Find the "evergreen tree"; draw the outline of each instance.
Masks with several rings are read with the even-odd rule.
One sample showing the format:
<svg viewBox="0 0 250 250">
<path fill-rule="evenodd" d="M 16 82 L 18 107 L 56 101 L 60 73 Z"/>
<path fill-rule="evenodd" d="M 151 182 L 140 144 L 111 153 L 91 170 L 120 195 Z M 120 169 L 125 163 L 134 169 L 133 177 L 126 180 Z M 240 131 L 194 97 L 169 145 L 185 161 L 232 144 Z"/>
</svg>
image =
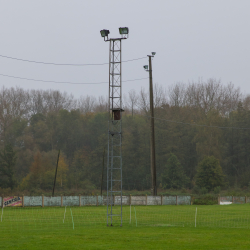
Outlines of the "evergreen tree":
<svg viewBox="0 0 250 250">
<path fill-rule="evenodd" d="M 215 187 L 222 186 L 224 185 L 224 177 L 221 166 L 220 165 L 219 160 L 212 156 L 207 156 L 199 163 L 196 178 L 196 185 L 201 188 L 205 188 L 209 191 L 214 190 Z"/>
<path fill-rule="evenodd" d="M 171 188 L 178 189 L 182 188 L 187 184 L 189 180 L 187 176 L 186 176 L 180 163 L 177 157 L 172 153 L 171 153 L 166 165 L 166 168 L 162 176 L 162 183 L 164 188 Z"/>
<path fill-rule="evenodd" d="M 0 171 L 1 175 L 0 184 L 2 187 L 10 187 L 11 189 L 11 190 L 15 187 L 16 183 L 14 176 L 14 169 L 16 162 L 16 154 L 13 149 L 11 144 L 7 144 L 4 148 L 3 152 L 0 152 Z"/>
</svg>

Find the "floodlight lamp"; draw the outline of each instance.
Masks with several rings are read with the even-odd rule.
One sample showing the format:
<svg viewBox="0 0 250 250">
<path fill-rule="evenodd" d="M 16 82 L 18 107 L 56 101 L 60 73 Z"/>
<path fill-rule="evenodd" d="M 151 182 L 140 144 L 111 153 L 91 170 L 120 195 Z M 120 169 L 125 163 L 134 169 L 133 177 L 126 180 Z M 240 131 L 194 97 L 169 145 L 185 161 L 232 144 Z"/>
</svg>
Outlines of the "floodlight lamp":
<svg viewBox="0 0 250 250">
<path fill-rule="evenodd" d="M 157 53 L 155 52 L 151 52 L 153 56 Z"/>
<path fill-rule="evenodd" d="M 146 70 L 148 70 L 148 65 L 144 65 L 143 68 Z"/>
<path fill-rule="evenodd" d="M 120 27 L 119 29 L 119 33 L 122 35 L 128 35 L 129 33 L 129 28 L 127 27 Z"/>
<path fill-rule="evenodd" d="M 110 34 L 109 30 L 104 29 L 100 31 L 102 37 L 104 37 L 108 36 L 109 32 Z"/>
</svg>

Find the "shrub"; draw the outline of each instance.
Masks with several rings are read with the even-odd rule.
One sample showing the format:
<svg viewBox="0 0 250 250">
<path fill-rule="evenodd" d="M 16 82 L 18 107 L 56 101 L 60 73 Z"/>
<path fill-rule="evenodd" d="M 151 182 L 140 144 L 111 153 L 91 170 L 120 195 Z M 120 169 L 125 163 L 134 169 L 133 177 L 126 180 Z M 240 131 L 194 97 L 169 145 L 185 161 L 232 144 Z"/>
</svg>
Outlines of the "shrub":
<svg viewBox="0 0 250 250">
<path fill-rule="evenodd" d="M 207 195 L 208 191 L 205 187 L 202 187 L 201 190 L 201 194 L 205 195 L 206 193 Z"/>
<path fill-rule="evenodd" d="M 222 187 L 218 186 L 214 188 L 214 194 L 219 194 L 221 190 L 221 188 Z"/>
<path fill-rule="evenodd" d="M 201 194 L 201 190 L 200 187 L 199 187 L 196 185 L 195 185 L 192 191 L 193 191 L 193 193 L 197 194 Z"/>
<path fill-rule="evenodd" d="M 218 204 L 218 202 L 217 197 L 209 194 L 207 194 L 200 197 L 196 198 L 195 197 L 193 204 L 196 205 L 213 205 Z"/>
<path fill-rule="evenodd" d="M 212 156 L 210 157 L 206 157 L 199 163 L 196 178 L 196 184 L 201 188 L 205 188 L 209 191 L 207 192 L 213 191 L 215 187 L 220 186 L 224 184 L 224 176 L 222 172 L 222 169 L 220 165 L 219 160 Z"/>
</svg>

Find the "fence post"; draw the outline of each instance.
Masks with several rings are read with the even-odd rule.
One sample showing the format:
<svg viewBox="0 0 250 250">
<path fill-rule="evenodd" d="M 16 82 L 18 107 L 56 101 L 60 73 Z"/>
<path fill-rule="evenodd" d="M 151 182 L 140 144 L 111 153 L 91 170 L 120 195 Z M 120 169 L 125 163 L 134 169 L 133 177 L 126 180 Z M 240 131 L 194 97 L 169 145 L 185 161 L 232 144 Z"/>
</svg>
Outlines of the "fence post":
<svg viewBox="0 0 250 250">
<path fill-rule="evenodd" d="M 44 195 L 42 193 L 42 207 L 44 207 Z"/>
<path fill-rule="evenodd" d="M 81 194 L 79 194 L 79 205 L 81 208 Z"/>
<path fill-rule="evenodd" d="M 24 207 L 24 195 L 22 195 L 22 207 Z"/>
<path fill-rule="evenodd" d="M 146 207 L 147 205 L 147 193 L 146 195 Z"/>
<path fill-rule="evenodd" d="M 178 196 L 176 194 L 176 205 L 178 205 Z"/>
<path fill-rule="evenodd" d="M 161 205 L 163 205 L 163 195 L 161 195 Z"/>
<path fill-rule="evenodd" d="M 98 195 L 96 195 L 96 206 L 98 206 Z"/>
<path fill-rule="evenodd" d="M 63 207 L 63 197 L 61 193 L 61 207 Z"/>
<path fill-rule="evenodd" d="M 218 205 L 220 205 L 220 193 L 218 196 Z"/>
</svg>

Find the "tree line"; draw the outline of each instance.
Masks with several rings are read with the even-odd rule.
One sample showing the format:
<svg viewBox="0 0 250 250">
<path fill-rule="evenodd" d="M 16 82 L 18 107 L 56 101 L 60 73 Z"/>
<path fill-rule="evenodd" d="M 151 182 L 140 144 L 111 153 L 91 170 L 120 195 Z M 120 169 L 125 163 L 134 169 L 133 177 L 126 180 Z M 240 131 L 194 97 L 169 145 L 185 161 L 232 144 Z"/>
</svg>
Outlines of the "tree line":
<svg viewBox="0 0 250 250">
<path fill-rule="evenodd" d="M 0 188 L 8 188 L 22 190 L 52 190 L 58 150 L 61 150 L 56 187 L 60 190 L 79 189 L 91 190 L 100 188 L 104 156 L 106 161 L 107 138 L 108 120 L 108 98 L 102 95 L 98 98 L 91 96 L 82 96 L 77 99 L 69 94 L 51 90 L 25 90 L 21 88 L 3 88 L 0 91 Z M 209 191 L 219 187 L 248 187 L 250 183 L 250 96 L 242 94 L 239 88 L 235 88 L 233 84 L 224 85 L 216 79 L 209 79 L 205 81 L 192 82 L 187 84 L 177 83 L 165 89 L 160 85 L 154 85 L 157 186 L 161 188 L 205 188 Z M 127 190 L 143 190 L 150 189 L 150 141 L 149 118 L 149 100 L 147 91 L 143 89 L 138 92 L 132 90 L 124 97 L 123 130 L 123 187 Z M 209 182 L 205 177 L 210 175 L 214 178 Z"/>
</svg>

